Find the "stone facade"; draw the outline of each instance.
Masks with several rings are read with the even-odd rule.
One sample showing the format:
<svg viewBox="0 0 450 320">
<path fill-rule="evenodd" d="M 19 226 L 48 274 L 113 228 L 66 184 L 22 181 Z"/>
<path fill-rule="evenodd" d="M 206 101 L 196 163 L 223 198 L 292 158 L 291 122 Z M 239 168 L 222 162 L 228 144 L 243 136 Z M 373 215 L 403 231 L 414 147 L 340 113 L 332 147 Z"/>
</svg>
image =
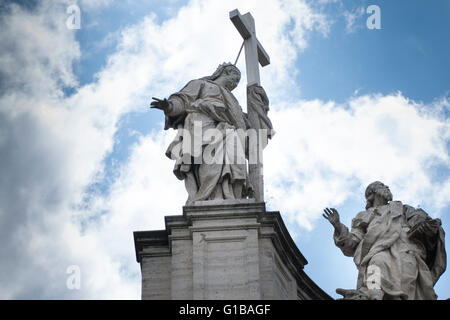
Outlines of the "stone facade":
<svg viewBox="0 0 450 320">
<path fill-rule="evenodd" d="M 317 286 L 302 270 L 307 262 L 291 238 L 283 222 L 279 212 L 266 212 L 264 203 L 256 203 L 242 201 L 238 203 L 187 206 L 183 207 L 183 216 L 165 216 L 166 230 L 154 231 L 139 231 L 134 234 L 137 261 L 141 264 L 142 278 L 142 299 L 194 299 L 199 300 L 210 299 L 221 300 L 228 299 L 239 300 L 250 299 L 254 300 L 267 299 L 299 300 L 310 299 L 332 299 Z"/>
</svg>

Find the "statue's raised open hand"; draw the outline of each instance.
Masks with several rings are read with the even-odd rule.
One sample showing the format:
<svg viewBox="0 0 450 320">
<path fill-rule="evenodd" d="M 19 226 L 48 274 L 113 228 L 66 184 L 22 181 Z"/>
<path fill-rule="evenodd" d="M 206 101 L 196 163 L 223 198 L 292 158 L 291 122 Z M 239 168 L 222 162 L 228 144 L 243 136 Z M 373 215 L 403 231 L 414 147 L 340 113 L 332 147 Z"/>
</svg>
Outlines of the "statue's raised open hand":
<svg viewBox="0 0 450 320">
<path fill-rule="evenodd" d="M 152 97 L 153 100 L 155 100 L 151 102 L 151 108 L 154 108 L 162 110 L 165 112 L 168 110 L 169 106 L 169 101 L 166 99 L 162 99 L 162 100 L 158 98 Z"/>
<path fill-rule="evenodd" d="M 339 225 L 340 221 L 339 215 L 338 211 L 334 208 L 325 208 L 324 211 L 323 217 L 329 221 L 335 228 Z"/>
</svg>

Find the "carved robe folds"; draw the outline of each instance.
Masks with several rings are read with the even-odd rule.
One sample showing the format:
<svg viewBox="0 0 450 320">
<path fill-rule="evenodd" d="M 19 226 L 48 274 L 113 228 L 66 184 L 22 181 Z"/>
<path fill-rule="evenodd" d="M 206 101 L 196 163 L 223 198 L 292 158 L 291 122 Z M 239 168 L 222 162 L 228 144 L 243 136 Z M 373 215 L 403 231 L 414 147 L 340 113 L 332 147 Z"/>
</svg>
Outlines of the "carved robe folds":
<svg viewBox="0 0 450 320">
<path fill-rule="evenodd" d="M 372 299 L 437 299 L 433 287 L 446 267 L 446 255 L 444 247 L 444 233 L 439 219 L 432 219 L 421 209 L 415 209 L 398 201 L 393 201 L 388 204 L 361 212 L 352 220 L 352 227 L 350 232 L 342 223 L 334 234 L 334 241 L 346 256 L 353 256 L 358 272 L 357 290 Z M 435 227 L 433 234 L 426 234 L 416 237 L 410 236 L 410 231 L 424 221 Z"/>
<path fill-rule="evenodd" d="M 243 134 L 248 127 L 248 121 L 238 102 L 231 92 L 225 88 L 220 86 L 212 81 L 200 79 L 191 81 L 179 92 L 168 97 L 172 108 L 166 115 L 166 122 L 165 129 L 171 128 L 178 129 L 178 134 L 167 150 L 166 155 L 170 158 L 176 160 L 174 171 L 175 175 L 181 180 L 186 180 L 186 187 L 189 195 L 188 203 L 201 200 L 244 198 L 250 187 L 248 183 L 245 154 L 245 136 L 237 134 L 239 128 Z M 193 148 L 196 143 L 199 147 L 198 154 L 189 149 L 183 148 L 183 139 L 187 139 L 186 132 Z M 205 162 L 205 153 L 214 149 L 213 155 L 217 159 L 211 163 Z M 221 134 L 220 138 L 209 135 L 212 131 L 207 129 L 212 129 Z"/>
</svg>

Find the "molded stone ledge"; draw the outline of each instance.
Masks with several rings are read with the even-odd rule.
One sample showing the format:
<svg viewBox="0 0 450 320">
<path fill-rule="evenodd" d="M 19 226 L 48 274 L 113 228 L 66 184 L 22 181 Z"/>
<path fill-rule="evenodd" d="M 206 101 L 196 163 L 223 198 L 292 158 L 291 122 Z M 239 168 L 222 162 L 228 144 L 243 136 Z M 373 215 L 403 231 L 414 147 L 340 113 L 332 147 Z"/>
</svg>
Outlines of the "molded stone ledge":
<svg viewBox="0 0 450 320">
<path fill-rule="evenodd" d="M 137 260 L 141 265 L 143 284 L 143 299 L 151 299 L 169 295 L 169 299 L 227 299 L 231 297 L 235 299 L 332 299 L 309 278 L 302 268 L 308 263 L 291 237 L 279 212 L 266 212 L 264 203 L 254 202 L 195 206 L 184 206 L 182 215 L 165 217 L 166 230 L 142 231 L 134 233 Z M 151 283 L 160 272 L 165 272 L 163 282 L 156 282 L 154 287 Z"/>
<path fill-rule="evenodd" d="M 212 200 L 194 201 L 191 205 L 190 203 L 189 207 L 206 206 L 210 206 L 214 205 L 215 206 L 220 205 L 224 205 L 243 204 L 256 203 L 256 199 L 218 199 L 216 200 Z"/>
<path fill-rule="evenodd" d="M 195 205 L 185 206 L 183 208 L 183 215 L 188 216 L 209 215 L 213 215 L 230 214 L 234 216 L 242 213 L 246 214 L 251 213 L 262 213 L 266 212 L 265 203 L 263 202 L 231 202 L 227 204 L 214 204 L 213 201 L 205 201 L 205 203 L 208 202 L 208 204 L 201 205 L 199 206 Z"/>
</svg>

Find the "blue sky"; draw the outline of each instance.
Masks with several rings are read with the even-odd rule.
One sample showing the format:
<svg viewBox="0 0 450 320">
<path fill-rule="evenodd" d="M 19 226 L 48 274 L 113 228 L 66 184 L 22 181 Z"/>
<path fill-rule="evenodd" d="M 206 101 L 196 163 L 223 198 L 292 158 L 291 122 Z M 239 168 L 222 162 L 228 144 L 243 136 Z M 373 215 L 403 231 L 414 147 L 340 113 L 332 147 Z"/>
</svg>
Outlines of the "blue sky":
<svg viewBox="0 0 450 320">
<path fill-rule="evenodd" d="M 334 298 L 337 287 L 352 288 L 356 283 L 356 266 L 334 246 L 331 226 L 320 216 L 324 207 L 337 207 L 346 226 L 365 205 L 363 193 L 368 183 L 379 179 L 390 186 L 395 199 L 423 209 L 432 216 L 441 218 L 445 231 L 449 231 L 450 187 L 450 125 L 449 121 L 450 69 L 450 4 L 447 0 L 384 1 L 287 1 L 267 0 L 262 7 L 259 1 L 204 1 L 82 0 L 60 1 L 8 2 L 0 9 L 0 38 L 4 44 L 0 52 L 0 149 L 0 187 L 3 192 L 0 210 L 5 247 L 0 254 L 0 274 L 14 274 L 22 279 L 12 284 L 11 277 L 0 276 L 0 298 L 139 298 L 140 282 L 139 266 L 134 259 L 132 231 L 162 229 L 165 215 L 179 214 L 187 196 L 183 186 L 172 174 L 172 163 L 163 154 L 175 132 L 162 130 L 163 115 L 148 108 L 152 96 L 165 97 L 179 89 L 188 81 L 212 73 L 220 62 L 234 61 L 242 40 L 228 18 L 228 12 L 237 7 L 243 13 L 250 11 L 256 20 L 257 35 L 271 58 L 271 64 L 261 70 L 261 79 L 271 102 L 270 115 L 277 133 L 265 151 L 266 204 L 270 210 L 280 211 L 297 245 L 309 262 L 305 270 L 314 281 Z M 65 26 L 67 6 L 75 3 L 81 8 L 81 30 L 70 30 Z M 68 290 L 66 268 L 70 265 L 79 265 L 83 275 L 81 290 Z M 366 27 L 367 6 L 379 5 L 381 16 L 381 30 L 371 30 Z M 446 272 L 435 287 L 440 299 L 450 298 L 450 277 Z M 17 268 L 26 261 L 31 261 L 31 269 L 46 275 L 37 280 L 29 269 Z M 245 86 L 243 81 L 236 90 L 236 95 L 245 107 Z M 14 254 L 16 246 L 24 246 L 24 257 Z M 242 56 L 237 64 L 243 72 L 245 63 Z M 20 234 L 27 234 L 32 241 L 21 240 Z"/>
</svg>

